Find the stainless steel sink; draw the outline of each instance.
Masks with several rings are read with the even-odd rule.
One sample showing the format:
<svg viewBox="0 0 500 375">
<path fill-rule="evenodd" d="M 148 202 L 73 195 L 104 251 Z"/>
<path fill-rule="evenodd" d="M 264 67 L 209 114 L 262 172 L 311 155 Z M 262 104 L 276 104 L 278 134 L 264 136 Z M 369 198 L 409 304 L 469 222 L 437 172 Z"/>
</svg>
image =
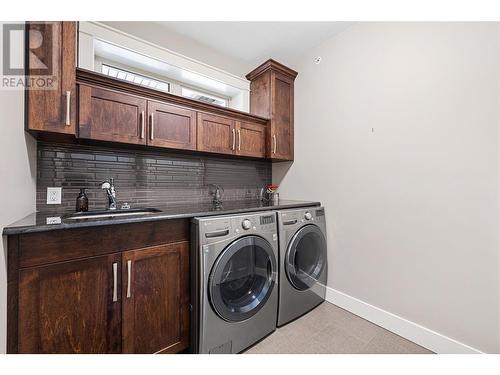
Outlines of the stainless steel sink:
<svg viewBox="0 0 500 375">
<path fill-rule="evenodd" d="M 107 218 L 111 218 L 129 216 L 137 216 L 148 215 L 156 213 L 161 212 L 161 210 L 153 208 L 138 208 L 134 209 L 128 209 L 106 210 L 100 210 L 85 212 L 81 212 L 67 215 L 62 218 L 65 220 L 81 220 L 90 219 Z"/>
</svg>

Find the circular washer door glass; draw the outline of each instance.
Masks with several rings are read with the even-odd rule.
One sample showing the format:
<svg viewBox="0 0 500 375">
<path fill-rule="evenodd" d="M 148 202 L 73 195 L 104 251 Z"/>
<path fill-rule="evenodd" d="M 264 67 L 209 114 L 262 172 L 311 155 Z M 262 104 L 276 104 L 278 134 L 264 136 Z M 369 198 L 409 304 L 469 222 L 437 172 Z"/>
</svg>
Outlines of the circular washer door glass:
<svg viewBox="0 0 500 375">
<path fill-rule="evenodd" d="M 325 268 L 327 256 L 327 251 L 326 240 L 322 232 L 318 226 L 311 224 L 303 227 L 297 231 L 291 240 L 285 256 L 285 269 L 287 277 L 294 288 L 302 291 L 311 288 L 319 279 Z"/>
<path fill-rule="evenodd" d="M 208 288 L 210 302 L 217 315 L 228 321 L 241 321 L 249 318 L 257 313 L 264 305 L 268 299 L 274 287 L 276 280 L 276 258 L 271 244 L 263 238 L 256 236 L 247 236 L 236 240 L 226 247 L 215 262 L 210 275 Z"/>
</svg>

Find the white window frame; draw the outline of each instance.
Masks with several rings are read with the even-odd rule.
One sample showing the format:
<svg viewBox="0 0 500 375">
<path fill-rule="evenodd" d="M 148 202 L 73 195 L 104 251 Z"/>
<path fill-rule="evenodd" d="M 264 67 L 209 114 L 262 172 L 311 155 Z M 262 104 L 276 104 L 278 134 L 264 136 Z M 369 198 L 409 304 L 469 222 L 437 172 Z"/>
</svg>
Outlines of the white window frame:
<svg viewBox="0 0 500 375">
<path fill-rule="evenodd" d="M 103 65 L 120 70 L 129 72 L 147 78 L 165 83 L 169 85 L 169 93 L 185 97 L 182 93 L 183 88 L 189 89 L 197 92 L 223 100 L 226 105 L 220 107 L 226 108 L 230 108 L 231 102 L 231 97 L 226 96 L 197 87 L 193 85 L 189 85 L 169 79 L 166 77 L 150 72 L 135 68 L 119 62 L 100 58 L 95 60 L 95 69 L 101 73 Z M 162 90 L 160 91 L 167 92 Z"/>
<path fill-rule="evenodd" d="M 94 71 L 98 68 L 95 64 L 94 40 L 98 40 L 118 46 L 143 55 L 166 63 L 188 75 L 194 75 L 217 82 L 231 88 L 235 92 L 231 97 L 229 103 L 229 107 L 242 111 L 249 112 L 250 92 L 250 82 L 244 78 L 235 75 L 197 60 L 188 57 L 135 36 L 113 28 L 98 22 L 93 22 L 79 21 L 78 66 L 82 68 Z M 180 85 L 186 82 L 175 82 L 169 79 L 171 86 L 171 93 L 180 95 L 181 89 Z M 219 92 L 214 96 L 220 96 Z"/>
</svg>

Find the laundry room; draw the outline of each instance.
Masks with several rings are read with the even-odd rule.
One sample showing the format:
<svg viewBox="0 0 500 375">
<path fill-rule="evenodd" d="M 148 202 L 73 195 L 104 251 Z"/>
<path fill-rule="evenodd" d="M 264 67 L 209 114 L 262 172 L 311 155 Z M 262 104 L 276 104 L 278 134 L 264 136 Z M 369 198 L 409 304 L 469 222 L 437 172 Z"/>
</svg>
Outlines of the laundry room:
<svg viewBox="0 0 500 375">
<path fill-rule="evenodd" d="M 352 366 L 377 360 L 440 361 L 444 354 L 500 354 L 500 136 L 500 21 L 471 15 L 450 19 L 401 14 L 384 17 L 349 16 L 310 6 L 285 11 L 257 1 L 222 19 L 223 11 L 202 3 L 177 18 L 159 14 L 111 16 L 111 4 L 103 4 L 103 15 L 81 13 L 44 14 L 36 3 L 26 16 L 12 8 L 11 20 L 1 21 L 0 154 L 0 221 L 3 260 L 0 264 L 0 355 L 16 369 L 18 358 L 55 363 L 73 358 L 86 366 L 84 354 L 121 356 L 96 356 L 110 365 L 121 358 L 154 367 L 150 354 L 174 354 L 157 360 L 180 364 L 196 357 L 202 369 L 221 362 L 247 364 L 250 373 L 254 359 L 277 365 L 306 358 L 329 362 L 346 358 Z M 456 356 L 458 368 L 462 359 L 486 356 Z"/>
</svg>

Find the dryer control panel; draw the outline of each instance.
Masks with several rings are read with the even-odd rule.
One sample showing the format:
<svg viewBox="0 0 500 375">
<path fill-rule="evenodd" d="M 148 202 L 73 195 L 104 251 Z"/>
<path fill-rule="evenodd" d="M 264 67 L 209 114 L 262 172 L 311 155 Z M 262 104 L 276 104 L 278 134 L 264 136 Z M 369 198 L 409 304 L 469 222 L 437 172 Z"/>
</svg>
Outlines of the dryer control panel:
<svg viewBox="0 0 500 375">
<path fill-rule="evenodd" d="M 280 211 L 280 219 L 279 223 L 280 227 L 286 228 L 290 227 L 299 226 L 307 224 L 317 224 L 324 223 L 325 219 L 325 209 L 322 207 L 309 207 L 311 208 L 306 208 L 294 210 L 286 210 Z"/>
</svg>

